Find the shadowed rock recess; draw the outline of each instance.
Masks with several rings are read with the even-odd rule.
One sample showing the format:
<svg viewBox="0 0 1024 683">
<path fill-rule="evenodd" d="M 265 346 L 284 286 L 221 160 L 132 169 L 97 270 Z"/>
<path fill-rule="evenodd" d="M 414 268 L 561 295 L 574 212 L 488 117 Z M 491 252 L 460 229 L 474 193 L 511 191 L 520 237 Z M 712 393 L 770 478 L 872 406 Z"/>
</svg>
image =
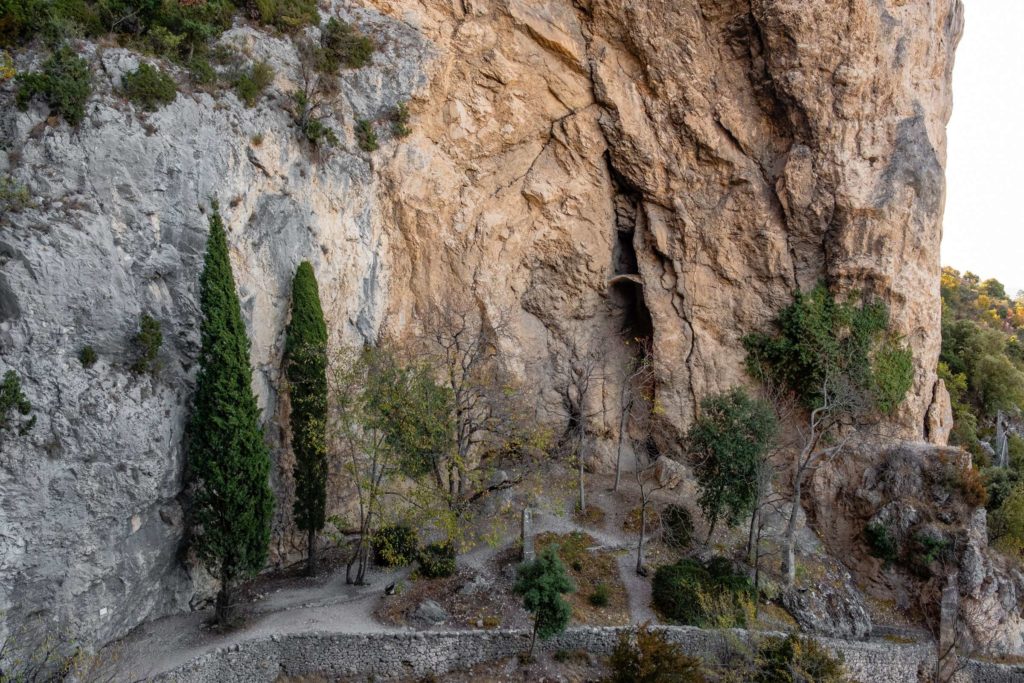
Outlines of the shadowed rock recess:
<svg viewBox="0 0 1024 683">
<path fill-rule="evenodd" d="M 299 77 L 294 43 L 239 23 L 220 39 L 270 63 L 277 75 L 264 105 L 248 109 L 232 95 L 179 94 L 172 104 L 140 118 L 118 92 L 122 78 L 140 59 L 125 49 L 80 44 L 94 71 L 94 93 L 79 128 L 47 124 L 44 105 L 16 111 L 10 84 L 0 92 L 0 169 L 32 187 L 34 206 L 5 216 L 0 231 L 0 369 L 17 368 L 39 420 L 28 437 L 0 433 L 0 618 L 7 629 L 35 612 L 56 616 L 90 641 L 107 642 L 148 619 L 188 609 L 209 595 L 211 580 L 187 558 L 183 499 L 184 431 L 198 351 L 198 285 L 211 199 L 220 202 L 252 349 L 254 383 L 274 450 L 272 481 L 277 497 L 271 563 L 278 566 L 301 558 L 303 535 L 291 523 L 291 456 L 281 446 L 285 409 L 277 397 L 291 277 L 303 259 L 315 267 L 333 344 L 350 344 L 414 330 L 427 304 L 469 290 L 487 315 L 508 314 L 511 332 L 500 350 L 531 389 L 549 391 L 553 355 L 574 339 L 601 346 L 610 366 L 626 367 L 631 336 L 650 338 L 659 410 L 652 428 L 654 448 L 672 456 L 701 398 L 745 381 L 741 336 L 764 327 L 797 290 L 825 280 L 839 295 L 866 291 L 888 302 L 895 328 L 914 351 L 914 386 L 891 426 L 898 440 L 944 442 L 948 427 L 927 429 L 930 405 L 949 403 L 934 374 L 940 345 L 939 254 L 951 68 L 963 18 L 959 0 L 461 0 L 364 0 L 330 8 L 374 37 L 377 47 L 370 67 L 342 72 L 339 98 L 329 118 L 342 144 L 319 158 L 300 142 L 285 107 Z M 161 321 L 165 341 L 154 377 L 130 373 L 130 340 L 144 311 Z M 412 134 L 399 140 L 382 129 L 380 150 L 368 155 L 355 144 L 355 120 L 385 120 L 400 102 L 409 102 Z M 85 369 L 76 356 L 88 343 L 100 361 Z M 603 396 L 618 397 L 617 372 L 607 372 Z"/>
</svg>

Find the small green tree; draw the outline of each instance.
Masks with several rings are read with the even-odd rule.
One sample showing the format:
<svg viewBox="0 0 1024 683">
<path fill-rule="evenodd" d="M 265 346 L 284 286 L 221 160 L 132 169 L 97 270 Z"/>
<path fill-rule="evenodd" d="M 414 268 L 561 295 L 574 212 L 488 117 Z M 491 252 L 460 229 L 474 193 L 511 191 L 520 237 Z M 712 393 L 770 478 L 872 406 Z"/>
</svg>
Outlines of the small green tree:
<svg viewBox="0 0 1024 683">
<path fill-rule="evenodd" d="M 327 332 L 314 271 L 309 261 L 302 261 L 293 280 L 291 320 L 286 331 L 284 359 L 291 401 L 290 427 L 292 448 L 295 455 L 295 492 L 294 511 L 297 528 L 307 532 L 308 574 L 314 575 L 316 567 L 316 535 L 325 526 L 326 490 L 328 466 L 326 433 L 327 417 Z"/>
<path fill-rule="evenodd" d="M 770 405 L 763 401 L 751 398 L 742 388 L 738 387 L 728 392 L 708 397 L 701 402 L 702 412 L 687 433 L 688 448 L 694 460 L 699 492 L 698 503 L 709 521 L 709 540 L 719 519 L 723 519 L 729 528 L 733 528 L 754 509 L 758 495 L 758 477 L 760 461 L 764 459 L 778 430 L 777 420 Z"/>
<path fill-rule="evenodd" d="M 517 580 L 513 589 L 516 594 L 523 597 L 524 607 L 534 615 L 534 625 L 528 657 L 532 659 L 535 643 L 538 636 L 545 640 L 565 630 L 571 615 L 571 606 L 562 598 L 563 594 L 573 592 L 575 589 L 558 554 L 556 545 L 550 545 L 543 550 L 535 560 L 522 564 L 518 570 Z"/>
<path fill-rule="evenodd" d="M 23 436 L 31 430 L 37 420 L 35 416 L 29 417 L 32 409 L 31 403 L 23 393 L 19 376 L 14 370 L 9 370 L 4 374 L 0 389 L 0 431 L 9 430 L 15 430 L 19 436 Z M 11 418 L 12 411 L 21 416 L 20 418 Z"/>
<path fill-rule="evenodd" d="M 177 93 L 177 87 L 175 81 L 166 73 L 159 68 L 142 62 L 134 72 L 126 73 L 122 79 L 122 84 L 125 95 L 131 102 L 144 111 L 155 111 L 163 106 L 171 103 L 175 100 Z"/>
<path fill-rule="evenodd" d="M 139 329 L 132 339 L 135 357 L 131 365 L 132 372 L 139 374 L 148 374 L 155 375 L 160 367 L 158 355 L 163 343 L 163 339 L 160 322 L 148 314 L 143 314 L 140 318 Z"/>
<path fill-rule="evenodd" d="M 259 570 L 266 560 L 274 498 L 268 484 L 270 459 L 260 422 L 260 411 L 251 387 L 250 345 L 243 321 L 229 258 L 226 237 L 220 216 L 215 210 L 209 221 L 210 232 L 200 285 L 200 302 L 203 319 L 201 326 L 201 346 L 194 404 L 189 427 L 189 463 L 193 485 L 192 513 L 195 524 L 194 548 L 199 558 L 221 583 L 216 602 L 216 622 L 221 625 L 230 623 L 232 616 L 232 592 L 238 580 Z"/>
<path fill-rule="evenodd" d="M 43 63 L 41 72 L 28 72 L 17 75 L 18 89 L 16 95 L 16 104 L 22 110 L 26 109 L 30 101 L 37 95 L 45 99 L 53 112 L 60 115 L 72 126 L 77 126 L 85 116 L 85 104 L 92 92 L 91 73 L 87 60 L 79 57 L 70 47 L 63 46 L 58 49 Z"/>
</svg>

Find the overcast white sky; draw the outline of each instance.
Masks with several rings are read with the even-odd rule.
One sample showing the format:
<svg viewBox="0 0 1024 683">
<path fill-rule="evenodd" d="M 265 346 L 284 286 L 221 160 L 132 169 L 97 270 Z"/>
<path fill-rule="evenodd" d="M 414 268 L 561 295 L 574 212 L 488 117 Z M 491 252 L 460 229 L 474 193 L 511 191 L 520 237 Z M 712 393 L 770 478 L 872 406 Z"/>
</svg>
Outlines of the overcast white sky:
<svg viewBox="0 0 1024 683">
<path fill-rule="evenodd" d="M 965 30 L 957 52 L 953 77 L 954 103 L 948 134 L 947 193 L 941 261 L 962 271 L 971 270 L 983 278 L 994 277 L 1003 282 L 1011 296 L 1024 287 L 1024 53 L 1021 29 L 1024 24 L 1024 0 L 965 0 Z"/>
</svg>

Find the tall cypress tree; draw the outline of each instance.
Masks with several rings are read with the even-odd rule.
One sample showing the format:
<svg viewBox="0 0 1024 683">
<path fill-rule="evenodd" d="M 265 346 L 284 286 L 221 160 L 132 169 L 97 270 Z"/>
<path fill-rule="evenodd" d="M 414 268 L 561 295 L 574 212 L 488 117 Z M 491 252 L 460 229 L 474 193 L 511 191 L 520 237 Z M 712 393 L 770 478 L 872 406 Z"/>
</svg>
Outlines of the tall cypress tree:
<svg viewBox="0 0 1024 683">
<path fill-rule="evenodd" d="M 222 583 L 216 602 L 216 619 L 219 624 L 229 623 L 232 615 L 232 592 L 238 580 L 259 570 L 266 561 L 274 496 L 268 486 L 269 453 L 260 424 L 260 412 L 251 387 L 250 345 L 243 322 L 231 267 L 223 224 L 215 209 L 210 219 L 210 231 L 201 281 L 200 303 L 203 316 L 198 376 L 193 412 L 189 428 L 189 462 L 194 483 L 193 515 L 196 526 L 195 549 L 199 558 Z"/>
<path fill-rule="evenodd" d="M 285 363 L 291 398 L 291 441 L 295 459 L 295 490 L 294 513 L 297 526 L 308 533 L 308 573 L 313 576 L 316 565 L 316 535 L 325 525 L 325 513 L 327 473 L 326 430 L 327 414 L 327 331 L 313 268 L 307 260 L 299 265 L 293 282 L 292 297 L 292 316 L 286 332 Z"/>
</svg>

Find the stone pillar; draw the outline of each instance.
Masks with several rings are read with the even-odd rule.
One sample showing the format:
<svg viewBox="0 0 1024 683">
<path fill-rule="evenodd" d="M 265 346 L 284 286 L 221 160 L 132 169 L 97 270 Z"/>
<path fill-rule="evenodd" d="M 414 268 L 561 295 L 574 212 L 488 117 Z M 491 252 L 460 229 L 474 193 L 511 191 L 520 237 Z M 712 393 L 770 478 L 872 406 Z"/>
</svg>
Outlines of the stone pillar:
<svg viewBox="0 0 1024 683">
<path fill-rule="evenodd" d="M 956 623 L 958 611 L 959 595 L 957 585 L 957 574 L 953 573 L 949 576 L 941 597 L 937 671 L 936 683 L 951 683 L 957 671 L 958 663 L 958 654 L 956 650 Z"/>
<path fill-rule="evenodd" d="M 534 540 L 532 526 L 532 513 L 529 507 L 524 507 L 521 519 L 521 527 L 522 561 L 531 561 L 535 559 L 535 555 Z"/>
</svg>

